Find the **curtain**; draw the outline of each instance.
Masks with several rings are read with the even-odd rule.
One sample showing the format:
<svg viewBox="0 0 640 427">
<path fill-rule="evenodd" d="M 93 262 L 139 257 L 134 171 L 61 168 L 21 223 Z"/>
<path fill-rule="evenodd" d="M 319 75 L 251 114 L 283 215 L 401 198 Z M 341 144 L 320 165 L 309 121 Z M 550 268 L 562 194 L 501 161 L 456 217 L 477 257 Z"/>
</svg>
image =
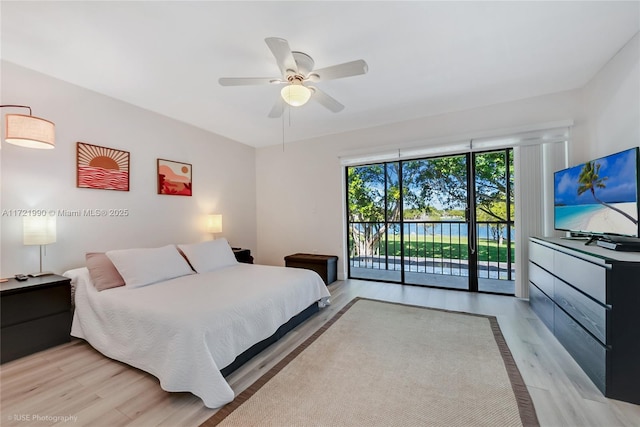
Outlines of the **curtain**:
<svg viewBox="0 0 640 427">
<path fill-rule="evenodd" d="M 515 292 L 516 297 L 528 298 L 528 278 L 529 236 L 550 236 L 557 235 L 553 222 L 553 172 L 566 167 L 566 150 L 568 141 L 561 141 L 514 147 L 515 202 L 516 208 L 515 223 L 516 227 L 516 269 Z"/>
</svg>

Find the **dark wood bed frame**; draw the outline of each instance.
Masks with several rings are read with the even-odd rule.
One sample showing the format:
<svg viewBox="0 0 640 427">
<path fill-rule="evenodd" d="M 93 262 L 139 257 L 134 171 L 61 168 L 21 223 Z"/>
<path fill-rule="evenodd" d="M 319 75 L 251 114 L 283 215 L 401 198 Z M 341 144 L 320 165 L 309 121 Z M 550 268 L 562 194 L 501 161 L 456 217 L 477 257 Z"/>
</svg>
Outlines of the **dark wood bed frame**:
<svg viewBox="0 0 640 427">
<path fill-rule="evenodd" d="M 220 370 L 220 371 L 225 378 L 251 359 L 269 346 L 283 337 L 290 331 L 320 310 L 317 302 L 311 305 L 301 312 L 279 327 L 275 333 L 269 337 L 257 343 L 236 357 L 236 358 L 232 363 Z"/>
</svg>

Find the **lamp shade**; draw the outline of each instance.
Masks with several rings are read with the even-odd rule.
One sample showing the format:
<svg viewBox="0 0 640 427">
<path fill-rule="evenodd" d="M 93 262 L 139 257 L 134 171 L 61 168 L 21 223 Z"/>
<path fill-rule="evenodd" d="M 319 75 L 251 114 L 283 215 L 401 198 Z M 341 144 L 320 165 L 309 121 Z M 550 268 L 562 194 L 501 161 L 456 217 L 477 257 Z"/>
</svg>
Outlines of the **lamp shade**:
<svg viewBox="0 0 640 427">
<path fill-rule="evenodd" d="M 56 242 L 56 216 L 27 216 L 23 218 L 23 241 L 24 245 L 44 245 Z"/>
<path fill-rule="evenodd" d="M 292 106 L 301 106 L 305 104 L 310 99 L 311 95 L 311 90 L 301 84 L 292 83 L 284 87 L 281 91 L 281 95 L 284 101 L 288 104 Z"/>
<path fill-rule="evenodd" d="M 207 216 L 207 232 L 212 233 L 221 233 L 222 231 L 222 215 L 220 214 L 212 214 Z"/>
<path fill-rule="evenodd" d="M 5 141 L 12 144 L 29 148 L 50 149 L 55 148 L 55 124 L 49 121 L 34 116 L 14 114 L 6 114 Z"/>
</svg>

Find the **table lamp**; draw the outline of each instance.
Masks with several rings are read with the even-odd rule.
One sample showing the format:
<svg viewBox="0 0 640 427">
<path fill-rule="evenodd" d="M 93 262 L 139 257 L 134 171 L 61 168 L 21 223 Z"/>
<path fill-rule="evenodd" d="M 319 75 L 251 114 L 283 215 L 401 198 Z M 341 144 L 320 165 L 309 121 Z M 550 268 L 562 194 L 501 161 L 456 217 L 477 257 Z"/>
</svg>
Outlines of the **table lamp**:
<svg viewBox="0 0 640 427">
<path fill-rule="evenodd" d="M 54 216 L 49 217 L 45 216 L 28 216 L 23 218 L 23 241 L 24 245 L 40 245 L 40 268 L 38 273 L 32 273 L 28 276 L 36 277 L 53 274 L 52 272 L 44 272 L 42 269 L 42 261 L 43 253 L 45 250 L 45 245 L 56 242 L 56 217 Z"/>
</svg>

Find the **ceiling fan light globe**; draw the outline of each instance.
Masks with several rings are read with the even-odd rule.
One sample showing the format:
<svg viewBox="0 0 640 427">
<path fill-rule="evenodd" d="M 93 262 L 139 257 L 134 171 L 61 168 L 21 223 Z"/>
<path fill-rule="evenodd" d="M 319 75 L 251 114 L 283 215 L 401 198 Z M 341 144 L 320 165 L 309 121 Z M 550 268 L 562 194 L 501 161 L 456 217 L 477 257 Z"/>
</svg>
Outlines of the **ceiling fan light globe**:
<svg viewBox="0 0 640 427">
<path fill-rule="evenodd" d="M 281 95 L 284 101 L 288 104 L 295 107 L 303 105 L 307 103 L 311 96 L 311 91 L 306 87 L 302 85 L 298 84 L 291 84 L 284 87 L 281 91 Z"/>
</svg>

